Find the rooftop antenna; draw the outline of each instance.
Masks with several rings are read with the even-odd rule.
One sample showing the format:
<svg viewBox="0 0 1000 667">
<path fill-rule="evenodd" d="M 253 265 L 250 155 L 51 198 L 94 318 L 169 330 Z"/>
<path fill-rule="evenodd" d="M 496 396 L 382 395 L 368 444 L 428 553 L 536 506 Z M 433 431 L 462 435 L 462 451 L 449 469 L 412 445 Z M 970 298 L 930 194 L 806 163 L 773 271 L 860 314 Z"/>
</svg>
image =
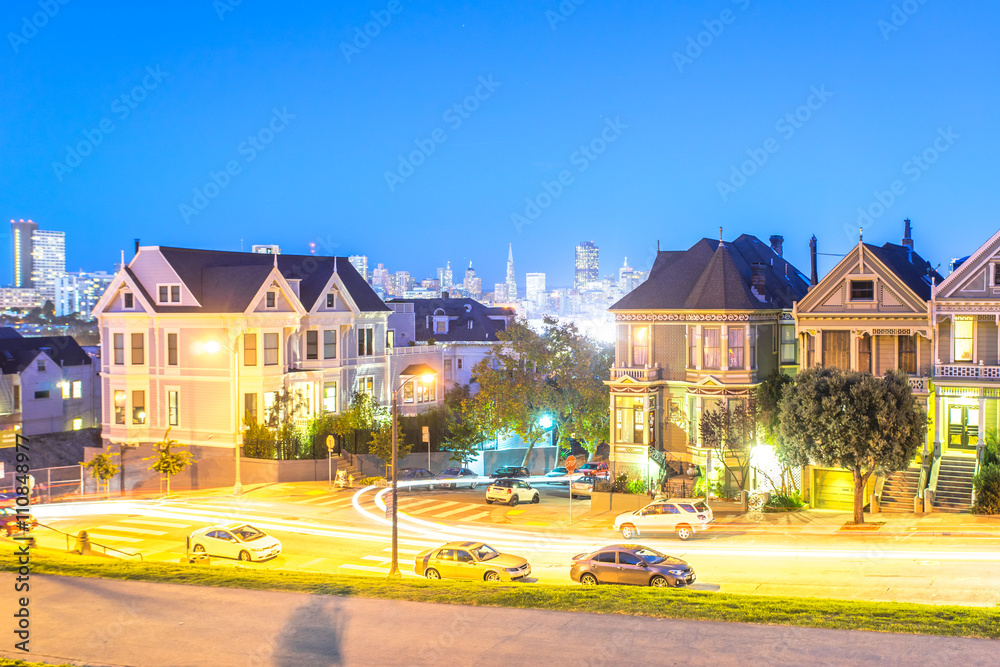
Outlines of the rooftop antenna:
<svg viewBox="0 0 1000 667">
<path fill-rule="evenodd" d="M 276 270 L 278 267 L 278 255 L 277 253 L 273 253 L 274 260 L 273 265 Z"/>
<path fill-rule="evenodd" d="M 859 243 L 862 242 L 863 242 L 863 228 L 861 227 L 859 227 Z"/>
<path fill-rule="evenodd" d="M 124 270 L 125 264 L 124 255 L 124 251 L 122 248 L 121 253 L 121 265 Z"/>
<path fill-rule="evenodd" d="M 723 227 L 720 226 L 719 229 L 719 236 L 720 244 L 723 243 Z"/>
</svg>

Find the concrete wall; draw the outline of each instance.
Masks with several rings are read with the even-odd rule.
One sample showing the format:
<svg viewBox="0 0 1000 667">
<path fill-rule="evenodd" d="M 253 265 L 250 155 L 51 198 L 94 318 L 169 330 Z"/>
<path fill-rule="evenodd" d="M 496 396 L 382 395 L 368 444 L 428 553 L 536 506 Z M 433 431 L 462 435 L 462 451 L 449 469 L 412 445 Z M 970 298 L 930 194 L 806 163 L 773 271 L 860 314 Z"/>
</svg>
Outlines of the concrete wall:
<svg viewBox="0 0 1000 667">
<path fill-rule="evenodd" d="M 468 463 L 466 467 L 481 475 L 487 476 L 502 465 L 521 465 L 526 448 L 514 449 L 492 450 L 482 451 L 477 459 Z M 451 452 L 432 452 L 429 469 L 427 452 L 416 452 L 403 457 L 399 463 L 399 468 L 427 468 L 435 474 L 446 468 L 462 466 L 461 464 L 450 460 Z M 557 466 L 558 448 L 537 446 L 533 449 L 528 469 L 532 474 L 542 475 Z M 363 464 L 364 475 L 385 476 L 385 467 L 375 455 L 358 455 Z"/>
</svg>

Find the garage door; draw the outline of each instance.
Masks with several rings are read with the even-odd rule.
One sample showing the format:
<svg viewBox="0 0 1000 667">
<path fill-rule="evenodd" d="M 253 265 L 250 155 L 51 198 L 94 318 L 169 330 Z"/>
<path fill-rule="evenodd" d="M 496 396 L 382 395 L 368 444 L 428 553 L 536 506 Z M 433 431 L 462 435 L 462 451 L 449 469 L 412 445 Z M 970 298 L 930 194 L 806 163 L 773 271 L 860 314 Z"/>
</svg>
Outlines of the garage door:
<svg viewBox="0 0 1000 667">
<path fill-rule="evenodd" d="M 815 502 L 814 506 L 818 509 L 829 509 L 847 511 L 853 511 L 853 474 L 847 471 L 814 469 L 814 492 Z"/>
</svg>

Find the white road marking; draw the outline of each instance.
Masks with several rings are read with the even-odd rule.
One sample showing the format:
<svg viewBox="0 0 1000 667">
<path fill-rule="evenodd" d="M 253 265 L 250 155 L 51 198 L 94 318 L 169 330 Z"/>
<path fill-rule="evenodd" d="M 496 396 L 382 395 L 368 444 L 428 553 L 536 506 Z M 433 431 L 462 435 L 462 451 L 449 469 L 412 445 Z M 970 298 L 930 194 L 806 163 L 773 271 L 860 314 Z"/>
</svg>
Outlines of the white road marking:
<svg viewBox="0 0 1000 667">
<path fill-rule="evenodd" d="M 420 505 L 428 503 L 437 502 L 437 499 L 431 499 L 415 500 L 415 501 L 408 499 L 398 499 L 401 506 L 405 505 L 407 508 L 411 508 Z"/>
<path fill-rule="evenodd" d="M 420 509 L 416 511 L 425 512 L 432 511 L 449 507 L 459 504 L 454 501 L 446 501 L 432 506 L 420 508 Z"/>
<path fill-rule="evenodd" d="M 337 504 L 343 504 L 347 505 L 351 504 L 353 499 L 350 497 L 345 498 L 339 497 L 332 500 L 328 500 L 323 502 L 317 503 L 318 506 L 327 506 Z"/>
<path fill-rule="evenodd" d="M 490 512 L 485 511 L 466 517 L 461 520 L 465 521 L 472 521 L 486 517 L 490 516 Z"/>
<path fill-rule="evenodd" d="M 161 531 L 124 526 L 110 525 L 105 525 L 100 528 L 103 530 L 109 530 L 155 536 L 167 535 L 167 531 Z"/>
<path fill-rule="evenodd" d="M 327 559 L 324 558 L 317 558 L 304 563 L 298 567 L 302 568 L 306 568 L 319 563 Z"/>
<path fill-rule="evenodd" d="M 481 505 L 476 505 L 468 504 L 463 507 L 457 509 L 453 509 L 445 512 L 433 515 L 433 518 L 441 518 L 473 510 L 481 511 Z"/>
<path fill-rule="evenodd" d="M 300 500 L 292 501 L 292 503 L 297 504 L 305 504 L 314 503 L 321 500 L 325 499 L 327 497 L 324 495 L 316 495 L 316 496 Z"/>
<path fill-rule="evenodd" d="M 377 562 L 383 564 L 389 563 L 392 559 L 388 557 L 377 556 L 367 555 L 362 557 L 362 560 L 368 560 Z"/>
<path fill-rule="evenodd" d="M 157 520 L 122 519 L 119 523 L 124 523 L 141 525 L 158 526 L 180 528 L 188 528 L 193 527 L 193 524 L 168 522 Z"/>
<path fill-rule="evenodd" d="M 87 532 L 92 541 L 104 541 L 102 540 L 118 541 L 134 543 L 144 541 L 140 538 L 136 538 L 120 536 L 116 536 L 97 533 Z"/>
</svg>

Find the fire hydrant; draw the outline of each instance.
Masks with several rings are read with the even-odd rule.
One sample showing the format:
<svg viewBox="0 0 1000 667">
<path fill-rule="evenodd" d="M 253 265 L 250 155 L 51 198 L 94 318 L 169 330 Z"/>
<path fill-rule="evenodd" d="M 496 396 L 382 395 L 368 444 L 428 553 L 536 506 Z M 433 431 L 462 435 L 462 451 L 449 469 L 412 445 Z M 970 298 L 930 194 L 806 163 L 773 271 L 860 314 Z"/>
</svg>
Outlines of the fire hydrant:
<svg viewBox="0 0 1000 667">
<path fill-rule="evenodd" d="M 87 531 L 80 531 L 77 537 L 76 546 L 76 551 L 81 555 L 92 555 L 91 543 Z"/>
<path fill-rule="evenodd" d="M 348 478 L 348 488 L 353 488 L 353 485 L 354 479 L 353 475 L 349 475 Z"/>
</svg>

